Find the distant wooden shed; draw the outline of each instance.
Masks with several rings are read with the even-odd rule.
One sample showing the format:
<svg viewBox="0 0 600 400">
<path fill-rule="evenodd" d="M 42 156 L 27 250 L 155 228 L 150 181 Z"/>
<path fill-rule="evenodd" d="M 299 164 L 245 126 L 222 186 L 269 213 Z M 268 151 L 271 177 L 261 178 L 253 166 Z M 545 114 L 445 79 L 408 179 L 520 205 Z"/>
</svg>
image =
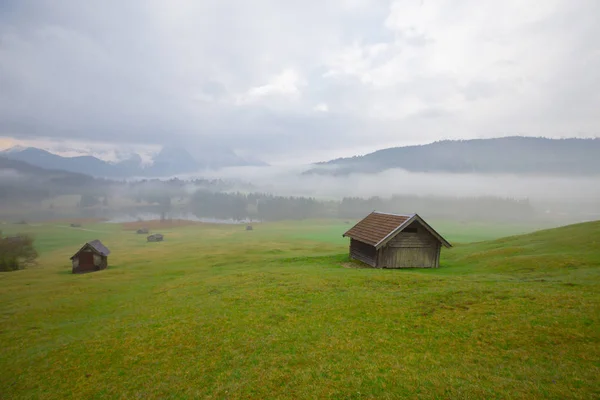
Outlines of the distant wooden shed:
<svg viewBox="0 0 600 400">
<path fill-rule="evenodd" d="M 88 242 L 78 251 L 71 257 L 72 265 L 72 273 L 82 273 L 96 271 L 104 269 L 108 266 L 107 258 L 111 251 L 98 240 L 94 240 L 89 242 Z"/>
<path fill-rule="evenodd" d="M 373 212 L 359 222 L 344 234 L 343 237 L 350 237 L 350 257 L 363 262 L 375 268 L 435 268 L 439 267 L 440 252 L 442 246 L 449 248 L 452 245 L 416 214 L 408 215 L 401 215 L 378 212 Z"/>
<path fill-rule="evenodd" d="M 150 242 L 156 242 L 163 241 L 164 237 L 162 234 L 157 234 L 150 235 L 147 237 L 147 241 Z"/>
</svg>

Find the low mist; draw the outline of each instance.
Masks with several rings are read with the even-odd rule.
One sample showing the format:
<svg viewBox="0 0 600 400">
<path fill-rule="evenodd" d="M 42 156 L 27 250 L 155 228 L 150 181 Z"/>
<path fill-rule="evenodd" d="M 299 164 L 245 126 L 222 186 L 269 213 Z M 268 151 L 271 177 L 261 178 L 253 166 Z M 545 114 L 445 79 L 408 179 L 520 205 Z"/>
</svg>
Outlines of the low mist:
<svg viewBox="0 0 600 400">
<path fill-rule="evenodd" d="M 308 167 L 270 167 L 240 167 L 228 168 L 218 171 L 203 173 L 202 176 L 234 182 L 250 182 L 257 191 L 287 196 L 306 196 L 327 199 L 340 199 L 344 197 L 388 197 L 396 195 L 471 197 L 490 196 L 506 198 L 529 199 L 539 201 L 600 201 L 600 177 L 565 177 L 499 174 L 495 175 L 485 174 L 417 173 L 398 169 L 390 169 L 379 173 L 371 174 L 354 173 L 346 176 L 316 175 L 308 175 L 302 174 Z"/>
<path fill-rule="evenodd" d="M 425 173 L 410 172 L 402 169 L 390 169 L 377 173 L 352 173 L 345 175 L 307 174 L 308 166 L 287 167 L 277 166 L 253 167 L 234 167 L 160 179 L 106 180 L 69 172 L 35 169 L 12 163 L 9 168 L 0 169 L 0 221 L 61 219 L 83 217 L 99 218 L 113 222 L 125 222 L 154 219 L 181 219 L 204 222 L 226 223 L 315 218 L 359 218 L 374 210 L 401 213 L 417 213 L 430 217 L 460 220 L 508 220 L 541 219 L 563 221 L 570 219 L 580 221 L 600 218 L 600 176 L 556 176 L 527 174 Z"/>
</svg>

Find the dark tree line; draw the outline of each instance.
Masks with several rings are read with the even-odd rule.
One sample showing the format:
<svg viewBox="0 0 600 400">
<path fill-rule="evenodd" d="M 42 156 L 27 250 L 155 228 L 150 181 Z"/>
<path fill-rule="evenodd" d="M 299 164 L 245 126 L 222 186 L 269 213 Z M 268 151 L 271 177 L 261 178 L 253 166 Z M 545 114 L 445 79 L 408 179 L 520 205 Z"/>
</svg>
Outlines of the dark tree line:
<svg viewBox="0 0 600 400">
<path fill-rule="evenodd" d="M 531 218 L 534 214 L 534 210 L 528 200 L 508 199 L 492 197 L 457 198 L 443 197 L 397 196 L 387 199 L 376 197 L 366 198 L 348 197 L 338 201 L 320 201 L 314 198 L 277 196 L 257 193 L 250 194 L 214 192 L 202 190 L 197 192 L 192 196 L 191 203 L 192 209 L 196 216 L 225 219 L 256 219 L 268 221 L 290 219 L 323 218 L 344 218 L 353 219 L 360 218 L 374 210 L 401 213 L 418 213 L 428 217 L 473 220 L 515 220 Z"/>
<path fill-rule="evenodd" d="M 191 201 L 192 209 L 196 216 L 200 217 L 241 220 L 246 219 L 258 219 L 266 221 L 289 219 L 301 219 L 333 216 L 328 209 L 329 204 L 312 198 L 298 197 L 287 197 L 256 193 L 250 194 L 214 192 L 202 190 L 196 192 L 192 197 Z"/>
</svg>

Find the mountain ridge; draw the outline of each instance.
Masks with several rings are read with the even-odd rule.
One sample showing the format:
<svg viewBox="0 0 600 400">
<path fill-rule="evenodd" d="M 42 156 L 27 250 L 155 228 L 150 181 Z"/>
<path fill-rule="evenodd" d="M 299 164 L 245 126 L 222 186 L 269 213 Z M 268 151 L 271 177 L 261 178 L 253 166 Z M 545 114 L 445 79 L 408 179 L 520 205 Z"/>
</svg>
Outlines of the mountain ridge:
<svg viewBox="0 0 600 400">
<path fill-rule="evenodd" d="M 140 155 L 134 154 L 128 158 L 117 162 L 111 162 L 89 155 L 85 155 L 70 157 L 65 157 L 40 148 L 30 147 L 16 147 L 0 152 L 0 155 L 6 158 L 25 162 L 38 167 L 51 170 L 60 170 L 77 173 L 81 173 L 96 177 L 119 178 L 144 177 L 165 177 L 196 172 L 203 169 L 216 169 L 233 166 L 247 166 L 264 165 L 264 163 L 256 161 L 249 161 L 236 155 L 233 151 L 222 152 L 207 152 L 200 157 L 194 157 L 184 148 L 166 146 L 154 156 L 151 163 L 145 164 Z"/>
<path fill-rule="evenodd" d="M 362 156 L 346 157 L 318 163 L 303 174 L 346 175 L 353 173 L 376 173 L 396 168 L 414 172 L 449 173 L 500 173 L 570 175 L 581 175 L 600 174 L 600 138 L 586 139 L 571 138 L 565 139 L 555 139 L 515 136 L 501 138 L 457 140 L 445 140 L 426 144 L 382 149 Z"/>
</svg>

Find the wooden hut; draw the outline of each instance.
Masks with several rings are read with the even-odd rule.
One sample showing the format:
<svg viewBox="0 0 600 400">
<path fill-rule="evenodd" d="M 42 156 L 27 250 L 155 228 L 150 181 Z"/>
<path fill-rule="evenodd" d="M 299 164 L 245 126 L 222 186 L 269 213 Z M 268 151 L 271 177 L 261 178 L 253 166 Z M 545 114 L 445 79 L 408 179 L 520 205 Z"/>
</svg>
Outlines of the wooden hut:
<svg viewBox="0 0 600 400">
<path fill-rule="evenodd" d="M 156 242 L 163 241 L 164 238 L 162 234 L 155 234 L 148 236 L 147 239 L 148 242 Z"/>
<path fill-rule="evenodd" d="M 80 273 L 96 271 L 104 269 L 108 267 L 107 258 L 110 253 L 109 249 L 102 244 L 99 240 L 95 240 L 88 242 L 78 251 L 71 257 L 72 263 L 72 273 Z"/>
<path fill-rule="evenodd" d="M 435 268 L 439 267 L 440 250 L 442 246 L 449 248 L 451 244 L 440 235 L 417 214 L 407 215 L 400 215 L 377 212 L 373 212 L 359 222 L 344 234 L 343 237 L 350 237 L 350 257 L 363 262 L 375 268 Z"/>
</svg>

